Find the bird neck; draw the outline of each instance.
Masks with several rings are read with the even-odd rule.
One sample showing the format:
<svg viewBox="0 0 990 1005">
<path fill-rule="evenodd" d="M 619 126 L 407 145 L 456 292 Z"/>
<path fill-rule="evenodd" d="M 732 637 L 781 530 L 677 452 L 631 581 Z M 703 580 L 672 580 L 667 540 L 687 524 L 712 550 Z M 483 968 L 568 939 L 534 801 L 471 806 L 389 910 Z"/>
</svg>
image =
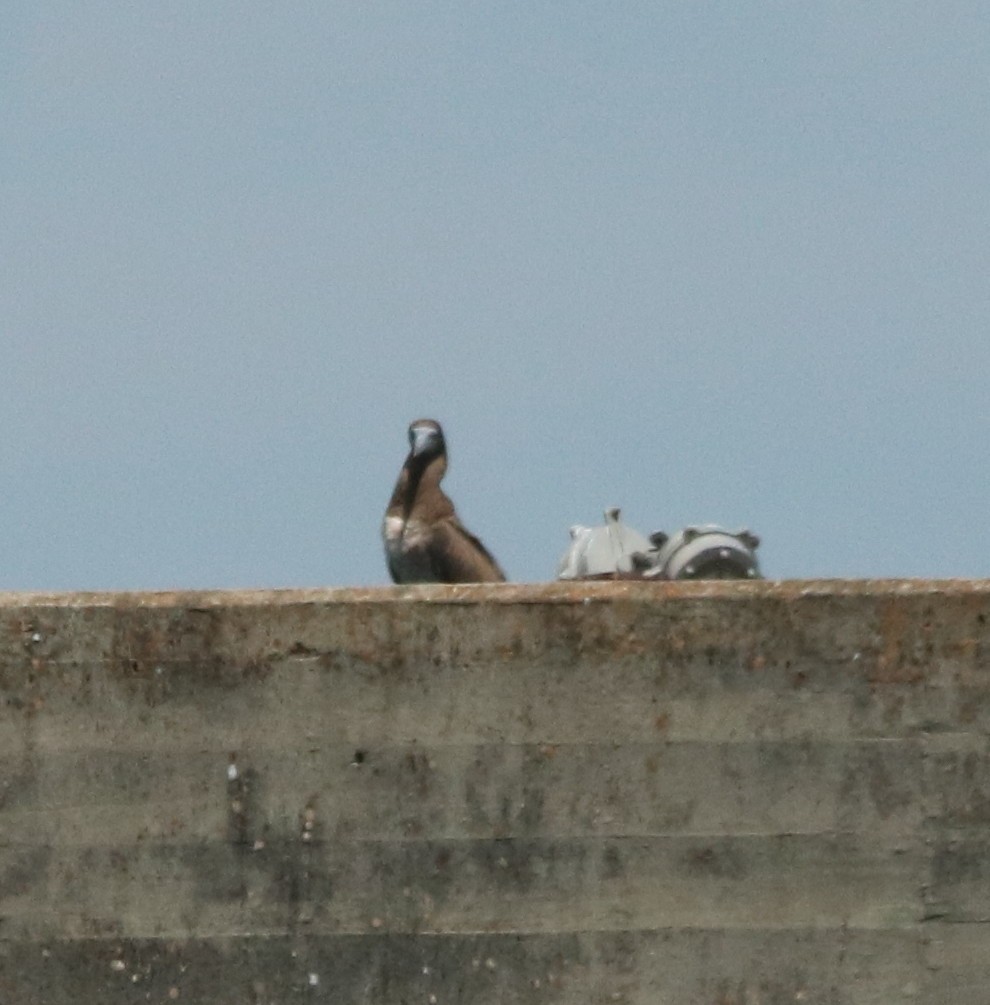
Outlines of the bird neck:
<svg viewBox="0 0 990 1005">
<path fill-rule="evenodd" d="M 445 497 L 439 487 L 447 466 L 446 459 L 442 454 L 427 458 L 416 458 L 410 455 L 406 460 L 395 487 L 390 505 L 390 510 L 401 512 L 402 518 L 406 520 L 423 497 L 436 496 L 445 501 Z"/>
</svg>

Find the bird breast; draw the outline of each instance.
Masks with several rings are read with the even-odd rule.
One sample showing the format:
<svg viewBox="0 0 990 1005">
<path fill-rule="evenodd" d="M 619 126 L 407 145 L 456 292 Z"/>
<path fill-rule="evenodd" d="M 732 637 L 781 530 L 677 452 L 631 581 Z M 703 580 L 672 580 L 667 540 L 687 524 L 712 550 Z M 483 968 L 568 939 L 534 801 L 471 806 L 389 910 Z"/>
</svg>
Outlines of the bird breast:
<svg viewBox="0 0 990 1005">
<path fill-rule="evenodd" d="M 429 555 L 430 533 L 426 525 L 418 519 L 403 520 L 400 516 L 388 515 L 384 519 L 383 530 L 384 543 L 391 568 L 399 571 L 401 580 L 407 582 L 435 582 L 436 578 Z"/>
</svg>

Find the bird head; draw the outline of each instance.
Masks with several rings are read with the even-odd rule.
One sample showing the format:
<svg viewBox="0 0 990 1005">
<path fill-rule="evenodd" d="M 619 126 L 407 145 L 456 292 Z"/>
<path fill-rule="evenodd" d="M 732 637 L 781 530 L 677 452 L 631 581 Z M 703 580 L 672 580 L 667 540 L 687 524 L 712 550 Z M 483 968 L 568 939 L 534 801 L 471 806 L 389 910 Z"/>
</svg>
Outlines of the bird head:
<svg viewBox="0 0 990 1005">
<path fill-rule="evenodd" d="M 445 444 L 443 432 L 439 423 L 431 419 L 419 419 L 410 424 L 408 433 L 412 457 L 427 457 L 439 455 L 445 453 Z"/>
</svg>

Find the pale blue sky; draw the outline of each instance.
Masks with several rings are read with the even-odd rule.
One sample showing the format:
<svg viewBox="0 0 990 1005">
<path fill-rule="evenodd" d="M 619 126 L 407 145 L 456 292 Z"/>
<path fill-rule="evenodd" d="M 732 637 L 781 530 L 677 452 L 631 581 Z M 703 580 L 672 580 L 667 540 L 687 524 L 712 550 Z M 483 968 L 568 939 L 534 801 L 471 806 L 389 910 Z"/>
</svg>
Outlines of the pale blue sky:
<svg viewBox="0 0 990 1005">
<path fill-rule="evenodd" d="M 0 423 L 0 589 L 151 588 L 374 584 L 387 581 L 378 526 L 416 416 L 444 422 L 453 463 L 446 485 L 462 515 L 517 581 L 551 578 L 572 522 L 595 523 L 613 502 L 642 532 L 708 520 L 751 527 L 762 536 L 761 561 L 768 576 L 990 575 L 990 331 L 990 6 L 981 2 L 570 2 L 172 2 L 11 0 L 0 22 Z"/>
</svg>

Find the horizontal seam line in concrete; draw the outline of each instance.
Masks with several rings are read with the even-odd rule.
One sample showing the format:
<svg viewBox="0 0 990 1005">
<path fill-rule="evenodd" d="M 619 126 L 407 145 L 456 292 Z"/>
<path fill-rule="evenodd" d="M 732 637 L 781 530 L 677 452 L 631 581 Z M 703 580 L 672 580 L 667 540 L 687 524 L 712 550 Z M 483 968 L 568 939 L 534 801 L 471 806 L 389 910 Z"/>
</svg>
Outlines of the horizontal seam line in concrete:
<svg viewBox="0 0 990 1005">
<path fill-rule="evenodd" d="M 580 833 L 571 832 L 465 836 L 440 834 L 428 837 L 396 835 L 388 837 L 358 836 L 300 839 L 266 835 L 266 847 L 253 850 L 253 840 L 237 841 L 218 841 L 215 845 L 241 849 L 250 848 L 259 856 L 275 845 L 298 844 L 300 848 L 329 847 L 407 845 L 463 845 L 521 843 L 550 845 L 568 842 L 575 843 L 633 842 L 644 841 L 670 842 L 723 840 L 730 842 L 741 841 L 824 839 L 869 838 L 872 844 L 894 850 L 905 849 L 909 840 L 917 840 L 919 846 L 928 843 L 917 836 L 916 830 L 909 829 L 877 835 L 875 827 L 869 830 L 835 829 L 822 830 L 718 831 L 635 831 Z M 102 845 L 96 842 L 67 844 L 60 842 L 0 840 L 0 848 L 81 848 L 120 847 L 119 841 Z M 130 847 L 137 849 L 151 846 L 179 847 L 183 845 L 200 846 L 203 838 L 194 834 L 184 841 L 178 833 L 175 838 L 163 840 L 147 837 L 142 838 Z M 21 811 L 44 813 L 50 817 L 51 811 Z M 118 806 L 135 804 L 100 804 Z"/>
<path fill-rule="evenodd" d="M 270 925 L 262 931 L 233 929 L 204 936 L 191 936 L 178 930 L 174 934 L 166 930 L 154 935 L 130 935 L 120 932 L 94 936 L 90 935 L 47 937 L 24 937 L 0 936 L 0 945 L 24 945 L 41 946 L 56 944 L 141 942 L 159 944 L 173 939 L 188 944 L 231 940 L 284 938 L 289 939 L 396 938 L 411 939 L 423 938 L 440 939 L 481 938 L 488 940 L 526 936 L 542 939 L 576 935 L 595 936 L 687 932 L 692 934 L 738 932 L 754 935 L 780 933 L 795 935 L 829 932 L 839 934 L 851 931 L 868 932 L 910 932 L 933 922 L 920 919 L 900 923 L 871 925 L 849 922 L 798 926 L 791 924 L 753 926 L 745 923 L 723 925 L 719 927 L 687 924 L 655 925 L 640 928 L 612 927 L 537 928 L 533 927 L 502 928 L 498 930 L 465 927 L 454 930 L 390 928 L 384 922 L 379 928 L 369 923 L 366 929 L 339 929 L 333 932 L 325 931 L 307 921 L 294 920 L 278 926 Z M 989 924 L 982 921 L 952 924 Z M 949 924 L 940 918 L 939 924 Z"/>
</svg>

